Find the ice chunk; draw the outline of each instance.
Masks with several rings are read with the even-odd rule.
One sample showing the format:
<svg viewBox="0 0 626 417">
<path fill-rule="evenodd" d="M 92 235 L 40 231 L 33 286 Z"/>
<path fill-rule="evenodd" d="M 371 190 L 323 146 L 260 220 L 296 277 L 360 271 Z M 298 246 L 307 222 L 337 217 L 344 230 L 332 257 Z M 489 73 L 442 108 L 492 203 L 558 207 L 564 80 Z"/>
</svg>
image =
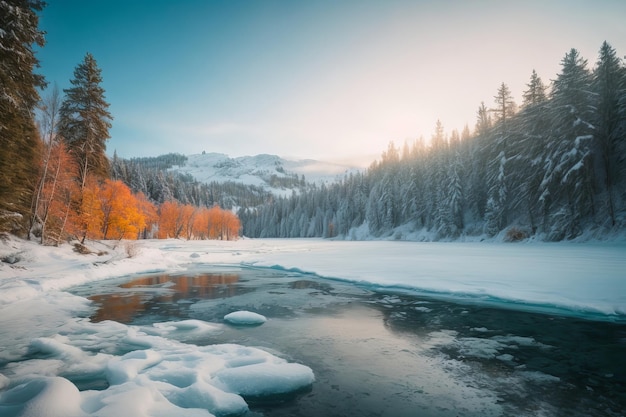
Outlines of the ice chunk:
<svg viewBox="0 0 626 417">
<path fill-rule="evenodd" d="M 190 320 L 175 321 L 158 323 L 154 323 L 153 326 L 166 332 L 177 330 L 182 331 L 217 331 L 222 330 L 220 326 L 216 324 L 194 319 L 188 319 Z"/>
<path fill-rule="evenodd" d="M 264 316 L 253 312 L 247 311 L 238 311 L 231 313 L 224 316 L 224 320 L 233 324 L 246 325 L 259 325 L 264 323 L 268 320 Z"/>
<path fill-rule="evenodd" d="M 225 390 L 237 393 L 244 396 L 261 396 L 281 394 L 295 391 L 305 388 L 313 383 L 315 378 L 311 369 L 303 365 L 292 363 L 262 363 L 233 368 L 227 368 L 218 372 L 216 376 L 216 385 L 223 386 Z"/>
<path fill-rule="evenodd" d="M 219 324 L 206 322 L 201 320 L 191 319 L 187 320 L 175 321 L 157 323 L 153 323 L 152 328 L 143 328 L 143 330 L 150 334 L 155 334 L 181 341 L 189 341 L 209 335 L 219 333 L 223 331 L 223 325 Z"/>
<path fill-rule="evenodd" d="M 32 380 L 0 393 L 0 415 L 7 417 L 80 417 L 87 415 L 81 410 L 81 396 L 76 386 L 66 379 L 61 377 L 47 377 Z"/>
</svg>

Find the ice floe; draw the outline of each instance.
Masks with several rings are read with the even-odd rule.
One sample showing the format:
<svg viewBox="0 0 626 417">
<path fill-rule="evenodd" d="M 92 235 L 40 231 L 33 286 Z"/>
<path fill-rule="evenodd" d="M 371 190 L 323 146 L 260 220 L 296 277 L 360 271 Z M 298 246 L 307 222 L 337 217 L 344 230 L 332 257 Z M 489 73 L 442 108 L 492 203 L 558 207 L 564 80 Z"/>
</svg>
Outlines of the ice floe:
<svg viewBox="0 0 626 417">
<path fill-rule="evenodd" d="M 260 314 L 248 311 L 243 310 L 241 311 L 236 311 L 228 314 L 223 317 L 225 321 L 233 324 L 242 325 L 260 325 L 266 322 L 267 318 Z"/>
</svg>

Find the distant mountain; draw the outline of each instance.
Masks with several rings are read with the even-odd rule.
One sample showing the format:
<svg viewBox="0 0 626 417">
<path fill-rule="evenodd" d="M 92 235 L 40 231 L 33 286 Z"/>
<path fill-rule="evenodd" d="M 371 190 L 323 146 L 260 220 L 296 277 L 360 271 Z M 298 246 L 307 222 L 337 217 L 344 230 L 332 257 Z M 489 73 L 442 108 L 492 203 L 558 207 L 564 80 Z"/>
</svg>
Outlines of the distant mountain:
<svg viewBox="0 0 626 417">
<path fill-rule="evenodd" d="M 168 171 L 190 176 L 199 182 L 208 184 L 214 182 L 220 183 L 227 182 L 233 182 L 261 187 L 277 195 L 283 195 L 290 194 L 292 190 L 302 187 L 307 183 L 328 183 L 333 182 L 352 172 L 358 172 L 363 170 L 355 166 L 319 161 L 310 159 L 300 160 L 285 159 L 278 156 L 265 154 L 232 158 L 227 155 L 218 153 L 205 153 L 201 154 L 188 155 L 182 165 L 173 165 Z"/>
</svg>

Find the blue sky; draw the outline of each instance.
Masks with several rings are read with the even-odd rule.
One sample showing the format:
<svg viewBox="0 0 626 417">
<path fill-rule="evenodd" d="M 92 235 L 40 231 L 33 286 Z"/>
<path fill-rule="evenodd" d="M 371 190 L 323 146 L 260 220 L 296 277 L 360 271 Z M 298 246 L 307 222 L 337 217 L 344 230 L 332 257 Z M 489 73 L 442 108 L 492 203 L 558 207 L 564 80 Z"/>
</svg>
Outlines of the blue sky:
<svg viewBox="0 0 626 417">
<path fill-rule="evenodd" d="M 102 69 L 103 85 L 114 119 L 107 151 L 124 157 L 153 156 L 171 152 L 185 153 L 220 152 L 235 156 L 269 153 L 289 157 L 343 160 L 360 157 L 375 159 L 392 140 L 398 143 L 431 135 L 439 118 L 447 131 L 474 125 L 476 110 L 482 100 L 490 107 L 500 82 L 508 83 L 518 104 L 533 68 L 547 84 L 560 71 L 560 60 L 571 47 L 577 48 L 593 67 L 602 42 L 607 39 L 621 57 L 626 54 L 626 1 L 616 0 L 488 1 L 326 0 L 312 1 L 286 0 L 51 0 L 41 14 L 40 27 L 47 32 L 47 45 L 37 53 L 41 63 L 40 72 L 62 89 L 69 87 L 74 69 L 90 51 Z"/>
</svg>

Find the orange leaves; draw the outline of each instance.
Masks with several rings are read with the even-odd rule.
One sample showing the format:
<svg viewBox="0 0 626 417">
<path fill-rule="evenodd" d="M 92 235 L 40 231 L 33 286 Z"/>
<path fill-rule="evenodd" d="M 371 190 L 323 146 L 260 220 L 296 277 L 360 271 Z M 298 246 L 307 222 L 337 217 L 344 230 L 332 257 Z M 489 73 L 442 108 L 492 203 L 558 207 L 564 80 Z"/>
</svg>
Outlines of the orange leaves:
<svg viewBox="0 0 626 417">
<path fill-rule="evenodd" d="M 69 156 L 64 144 L 59 142 L 50 154 L 50 161 L 39 192 L 41 196 L 37 207 L 38 219 L 42 227 L 42 240 L 58 244 L 62 239 L 71 236 L 94 239 L 137 239 L 143 237 L 201 239 L 237 239 L 241 225 L 236 215 L 216 206 L 210 209 L 184 205 L 174 201 L 165 202 L 158 208 L 141 193 L 135 194 L 121 181 L 106 180 L 102 182 L 88 175 L 82 193 L 76 179 L 76 167 Z"/>
<path fill-rule="evenodd" d="M 103 215 L 102 228 L 102 237 L 105 239 L 136 239 L 141 231 L 146 227 L 146 216 L 142 211 L 138 199 L 123 182 L 107 180 L 100 189 L 100 202 Z"/>
<path fill-rule="evenodd" d="M 229 240 L 237 238 L 241 227 L 240 221 L 236 215 L 229 211 L 223 210 L 217 206 L 215 206 L 208 210 L 209 224 L 209 239 L 214 239 Z"/>
<path fill-rule="evenodd" d="M 101 238 L 101 230 L 104 216 L 98 195 L 100 190 L 96 181 L 91 178 L 89 178 L 86 182 L 82 195 L 79 211 L 79 230 L 82 231 L 84 236 L 93 239 Z"/>
<path fill-rule="evenodd" d="M 136 195 L 121 181 L 106 180 L 100 185 L 93 181 L 88 181 L 83 193 L 80 215 L 83 228 L 88 238 L 97 239 L 137 239 L 147 226 L 153 224 L 156 218 L 156 209 L 142 194 Z"/>
<path fill-rule="evenodd" d="M 216 206 L 209 209 L 205 208 L 200 208 L 189 205 L 181 205 L 180 203 L 170 201 L 162 204 L 159 209 L 159 220 L 157 238 L 176 238 L 183 237 L 187 239 L 213 239 L 230 240 L 235 239 L 239 236 L 239 232 L 241 225 L 237 216 L 233 213 Z"/>
<path fill-rule="evenodd" d="M 177 202 L 173 201 L 169 201 L 162 203 L 158 210 L 159 214 L 157 237 L 160 239 L 171 238 L 178 238 L 182 230 L 182 223 L 180 217 L 180 209 L 181 205 Z"/>
<path fill-rule="evenodd" d="M 139 193 L 135 195 L 136 199 L 137 206 L 140 212 L 144 214 L 145 226 L 142 232 L 143 238 L 147 238 L 148 235 L 152 229 L 159 219 L 156 206 L 148 200 L 144 193 L 139 192 Z"/>
</svg>

